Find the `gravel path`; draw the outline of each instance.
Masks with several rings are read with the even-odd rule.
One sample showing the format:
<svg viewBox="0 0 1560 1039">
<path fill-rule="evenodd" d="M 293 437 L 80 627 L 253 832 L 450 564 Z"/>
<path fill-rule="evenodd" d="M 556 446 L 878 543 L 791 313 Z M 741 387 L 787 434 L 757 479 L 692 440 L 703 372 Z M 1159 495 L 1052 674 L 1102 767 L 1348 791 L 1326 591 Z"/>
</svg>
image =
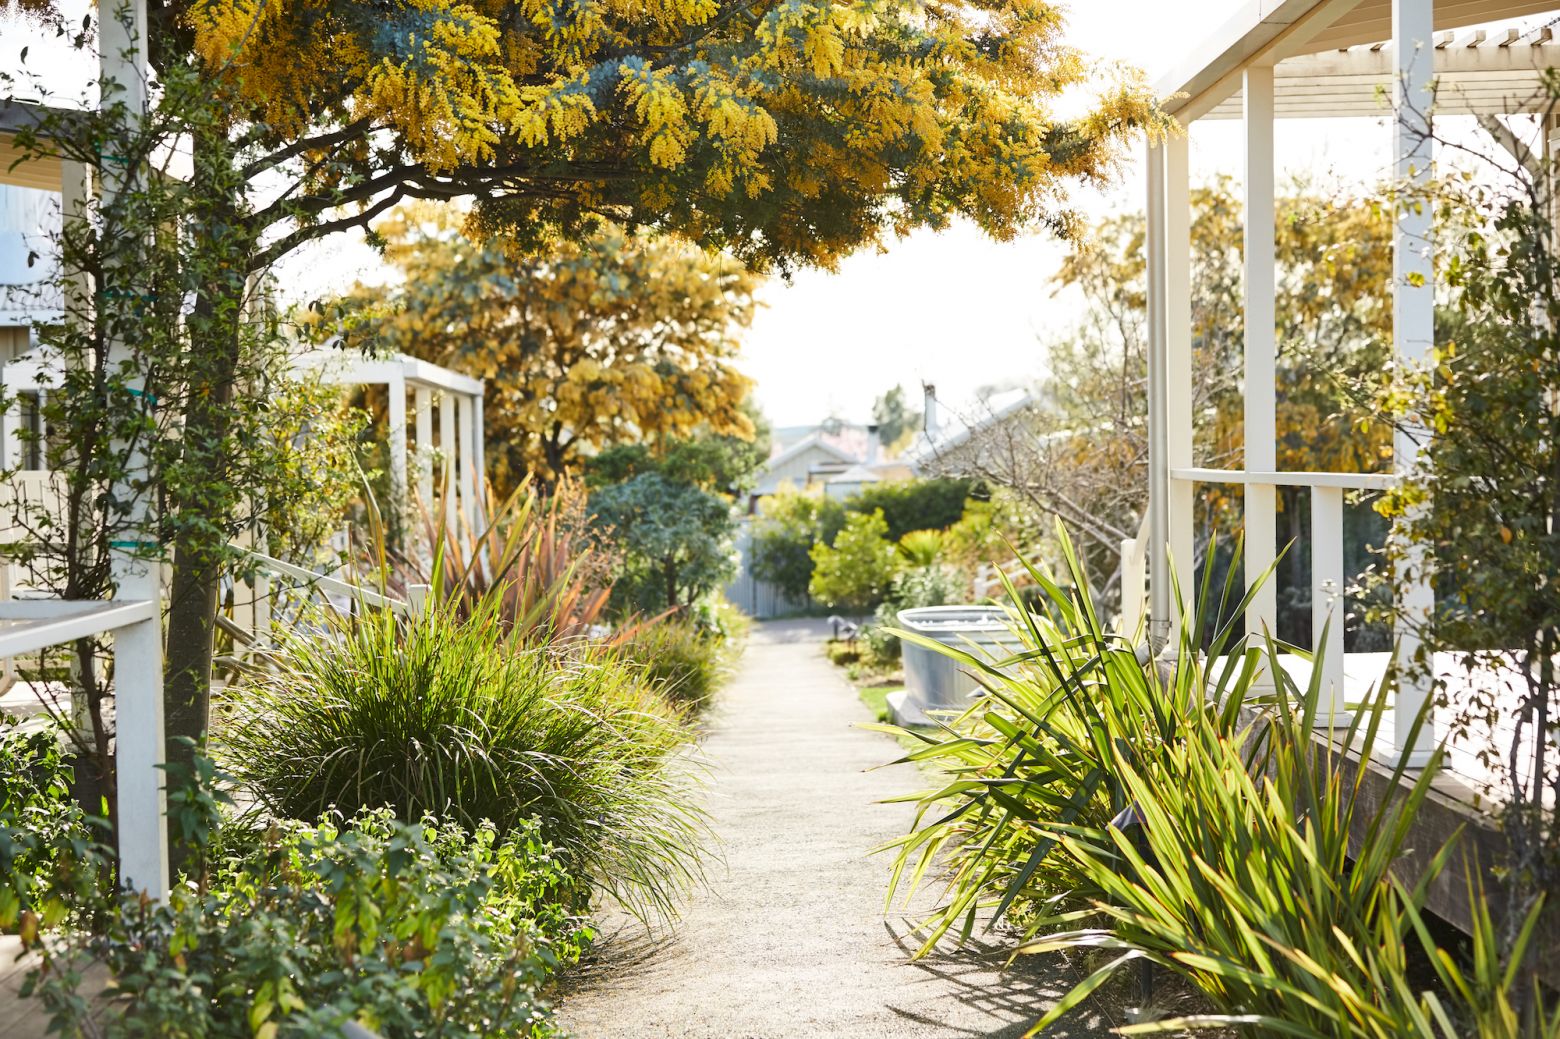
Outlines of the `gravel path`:
<svg viewBox="0 0 1560 1039">
<path fill-rule="evenodd" d="M 1001 974 L 999 958 L 970 951 L 907 962 L 913 946 L 902 920 L 882 916 L 887 856 L 867 856 L 868 849 L 905 831 L 910 808 L 877 804 L 915 783 L 907 769 L 867 770 L 894 757 L 897 747 L 885 736 L 854 727 L 869 717 L 853 691 L 820 652 L 824 628 L 816 622 L 774 622 L 756 626 L 737 676 L 725 690 L 705 748 L 712 764 L 710 806 L 726 857 L 670 938 L 652 942 L 630 926 L 602 941 L 603 967 L 562 1000 L 561 1020 L 577 1039 L 684 1037 L 688 1039 L 777 1039 L 781 1037 L 1020 1037 L 1071 976 L 1046 975 L 1056 967 L 1031 961 Z M 1102 1026 L 1082 1022 L 1046 1033 L 1055 1039 L 1107 1035 Z"/>
</svg>

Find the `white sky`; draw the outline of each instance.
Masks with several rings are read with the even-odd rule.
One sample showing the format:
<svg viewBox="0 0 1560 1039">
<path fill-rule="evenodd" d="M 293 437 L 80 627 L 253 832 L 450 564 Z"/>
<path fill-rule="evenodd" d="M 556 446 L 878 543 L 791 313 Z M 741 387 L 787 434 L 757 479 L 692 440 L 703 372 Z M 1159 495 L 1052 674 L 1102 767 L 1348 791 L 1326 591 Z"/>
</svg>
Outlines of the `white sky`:
<svg viewBox="0 0 1560 1039">
<path fill-rule="evenodd" d="M 1026 381 L 1044 372 L 1045 343 L 1075 322 L 1080 302 L 1070 294 L 1056 295 L 1051 279 L 1066 248 L 1046 235 L 998 245 L 965 224 L 939 234 L 923 233 L 844 260 L 838 273 L 798 271 L 791 284 L 772 283 L 742 349 L 741 367 L 757 381 L 758 400 L 775 425 L 810 424 L 831 415 L 864 423 L 874 397 L 896 384 L 904 384 L 914 399 L 921 381 L 936 382 L 941 398 L 957 409 L 982 387 Z M 1068 41 L 1101 60 L 1142 66 L 1154 80 L 1230 16 L 1243 0 L 1072 0 Z M 1308 173 L 1353 184 L 1373 183 L 1385 172 L 1390 156 L 1386 119 L 1286 120 L 1277 139 L 1279 178 Z M 301 300 L 343 289 L 359 278 L 377 282 L 386 276 L 358 236 L 341 235 L 296 253 L 280 273 L 280 284 Z M 1193 182 L 1240 172 L 1240 122 L 1196 123 L 1190 140 Z M 57 45 L 0 16 L 0 65 L 13 68 L 21 44 L 32 44 L 28 66 L 48 68 L 67 56 Z M 1141 207 L 1142 177 L 1135 160 L 1109 191 L 1080 193 L 1076 205 L 1091 215 Z"/>
</svg>

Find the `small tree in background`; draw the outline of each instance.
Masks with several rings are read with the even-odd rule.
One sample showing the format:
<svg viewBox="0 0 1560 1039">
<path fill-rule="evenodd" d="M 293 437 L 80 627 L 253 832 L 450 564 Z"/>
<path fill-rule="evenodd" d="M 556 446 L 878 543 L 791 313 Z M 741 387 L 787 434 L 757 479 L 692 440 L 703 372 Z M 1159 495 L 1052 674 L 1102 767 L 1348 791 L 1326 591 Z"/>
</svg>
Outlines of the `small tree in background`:
<svg viewBox="0 0 1560 1039">
<path fill-rule="evenodd" d="M 831 544 L 845 523 L 846 515 L 843 504 L 826 496 L 788 490 L 764 499 L 762 514 L 753 523 L 749 551 L 750 569 L 755 579 L 772 584 L 787 599 L 797 602 L 807 599 L 814 570 L 813 548 L 817 545 Z"/>
<path fill-rule="evenodd" d="M 598 528 L 607 533 L 622 556 L 622 571 L 613 588 L 613 604 L 621 611 L 660 611 L 688 607 L 715 590 L 736 573 L 731 544 L 735 526 L 728 503 L 709 492 L 652 470 L 594 492 L 590 504 Z"/>
<path fill-rule="evenodd" d="M 810 553 L 815 568 L 808 588 L 812 596 L 829 606 L 857 614 L 865 612 L 886 598 L 903 561 L 896 544 L 888 540 L 889 529 L 880 509 L 869 513 L 851 513 L 831 545 L 820 543 L 814 545 Z"/>
</svg>

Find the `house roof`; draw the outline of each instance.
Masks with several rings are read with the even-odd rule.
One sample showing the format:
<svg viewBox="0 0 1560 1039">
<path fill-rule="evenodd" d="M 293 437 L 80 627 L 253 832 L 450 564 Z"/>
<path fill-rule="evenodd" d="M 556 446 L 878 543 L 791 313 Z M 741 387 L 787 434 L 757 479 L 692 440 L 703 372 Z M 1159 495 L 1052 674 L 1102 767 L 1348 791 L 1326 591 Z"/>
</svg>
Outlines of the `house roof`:
<svg viewBox="0 0 1560 1039">
<path fill-rule="evenodd" d="M 1392 36 L 1391 0 L 1251 0 L 1195 48 L 1173 70 L 1154 84 L 1165 108 L 1185 123 L 1207 115 L 1239 92 L 1242 70 L 1251 64 L 1282 62 L 1295 57 L 1375 44 Z M 1558 0 L 1437 0 L 1434 5 L 1434 27 L 1438 34 L 1492 21 L 1513 20 L 1554 11 Z M 1528 52 L 1510 52 L 1506 58 L 1533 57 Z"/>
<path fill-rule="evenodd" d="M 815 449 L 831 456 L 842 463 L 853 463 L 859 460 L 841 448 L 824 439 L 821 432 L 815 431 L 790 445 L 768 459 L 764 466 L 766 470 L 775 468 L 804 454 L 811 449 Z"/>
<path fill-rule="evenodd" d="M 968 422 L 957 419 L 941 428 L 934 437 L 923 433 L 905 453 L 902 459 L 912 467 L 918 467 L 966 443 L 971 437 L 1004 421 L 1028 409 L 1036 403 L 1036 398 L 1028 390 L 1016 389 L 995 395 L 986 402 L 986 411 L 977 419 Z"/>
</svg>

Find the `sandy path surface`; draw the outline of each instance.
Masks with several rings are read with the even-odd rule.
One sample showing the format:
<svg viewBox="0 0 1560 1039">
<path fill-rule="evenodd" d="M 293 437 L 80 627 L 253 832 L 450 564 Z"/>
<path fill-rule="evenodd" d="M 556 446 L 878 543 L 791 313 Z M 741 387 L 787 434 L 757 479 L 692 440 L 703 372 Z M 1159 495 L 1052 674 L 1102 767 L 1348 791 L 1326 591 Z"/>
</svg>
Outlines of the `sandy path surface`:
<svg viewBox="0 0 1560 1039">
<path fill-rule="evenodd" d="M 1003 974 L 992 955 L 968 951 L 911 963 L 904 921 L 881 913 L 888 858 L 866 854 L 876 844 L 905 832 L 910 808 L 876 803 L 909 788 L 917 778 L 905 769 L 867 770 L 897 755 L 890 738 L 854 727 L 870 718 L 852 690 L 820 652 L 824 627 L 817 622 L 775 622 L 756 626 L 736 677 L 724 691 L 706 747 L 712 765 L 710 807 L 725 856 L 670 938 L 652 943 L 630 927 L 602 942 L 603 965 L 562 1001 L 561 1021 L 577 1039 L 684 1037 L 688 1039 L 777 1039 L 781 1037 L 1020 1037 L 1073 977 L 1032 961 Z M 1057 1038 L 1107 1035 L 1097 1023 L 1084 1021 L 1046 1033 Z"/>
</svg>

